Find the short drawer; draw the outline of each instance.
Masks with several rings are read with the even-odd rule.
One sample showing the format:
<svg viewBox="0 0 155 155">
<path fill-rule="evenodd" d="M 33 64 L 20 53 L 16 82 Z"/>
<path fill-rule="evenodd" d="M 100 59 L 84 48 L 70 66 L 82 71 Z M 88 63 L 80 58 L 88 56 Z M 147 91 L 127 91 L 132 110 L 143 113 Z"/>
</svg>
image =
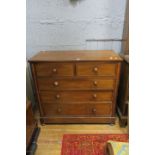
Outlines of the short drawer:
<svg viewBox="0 0 155 155">
<path fill-rule="evenodd" d="M 104 101 L 108 102 L 107 101 L 111 102 L 113 97 L 113 91 L 51 91 L 48 92 L 44 91 L 46 92 L 41 92 L 40 95 L 41 102 L 48 103 L 60 102 L 65 104 L 73 102 L 71 103 L 78 103 L 76 104 L 83 102 L 87 103 L 90 102 L 100 102 Z"/>
<path fill-rule="evenodd" d="M 75 105 L 67 104 L 69 105 L 65 104 L 66 105 L 58 104 L 44 104 L 42 105 L 44 113 L 45 116 L 56 115 L 87 115 L 89 114 L 89 110 L 87 106 L 88 105 L 82 104 Z"/>
<path fill-rule="evenodd" d="M 39 78 L 38 81 L 39 90 L 79 90 L 98 89 L 106 89 L 104 90 L 114 89 L 115 80 L 113 79 L 100 78 L 90 79 L 60 79 L 44 78 Z"/>
<path fill-rule="evenodd" d="M 98 104 L 90 105 L 89 110 L 91 111 L 89 111 L 91 115 L 99 115 L 110 116 L 112 113 L 112 104 L 106 103 L 102 104 Z"/>
<path fill-rule="evenodd" d="M 35 66 L 36 71 L 36 75 L 41 77 L 44 76 L 53 76 L 51 77 L 58 76 L 73 76 L 74 72 L 74 65 L 71 63 L 36 63 Z"/>
<path fill-rule="evenodd" d="M 80 76 L 115 76 L 116 74 L 116 65 L 118 64 L 112 63 L 77 63 L 76 66 L 77 75 Z"/>
</svg>

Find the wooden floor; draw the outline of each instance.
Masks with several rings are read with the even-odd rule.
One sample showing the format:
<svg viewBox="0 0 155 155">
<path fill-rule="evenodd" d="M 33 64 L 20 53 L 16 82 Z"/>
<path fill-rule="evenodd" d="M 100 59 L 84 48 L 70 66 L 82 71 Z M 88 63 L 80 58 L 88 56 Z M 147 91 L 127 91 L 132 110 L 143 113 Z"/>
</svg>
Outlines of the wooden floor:
<svg viewBox="0 0 155 155">
<path fill-rule="evenodd" d="M 61 151 L 61 146 L 62 138 L 63 134 L 67 134 L 65 133 L 72 134 L 91 134 L 95 133 L 96 134 L 101 133 L 99 134 L 112 133 L 127 133 L 127 128 L 120 128 L 118 122 L 118 118 L 115 125 L 103 125 L 105 124 L 99 125 L 84 125 L 80 124 L 76 125 L 50 125 L 40 126 L 41 130 L 37 143 L 38 145 L 35 155 L 60 155 Z"/>
</svg>

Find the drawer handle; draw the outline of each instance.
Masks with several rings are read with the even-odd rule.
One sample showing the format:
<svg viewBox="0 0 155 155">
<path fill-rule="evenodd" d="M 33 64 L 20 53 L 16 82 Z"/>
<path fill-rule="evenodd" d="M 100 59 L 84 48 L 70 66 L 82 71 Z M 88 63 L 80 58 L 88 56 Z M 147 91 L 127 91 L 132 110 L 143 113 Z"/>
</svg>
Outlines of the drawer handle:
<svg viewBox="0 0 155 155">
<path fill-rule="evenodd" d="M 95 115 L 96 112 L 96 108 L 93 108 L 92 111 Z"/>
<path fill-rule="evenodd" d="M 58 110 L 58 113 L 62 112 L 62 109 L 60 108 L 58 108 L 57 112 Z"/>
<path fill-rule="evenodd" d="M 56 81 L 52 84 L 54 84 L 54 86 L 58 86 L 60 84 Z"/>
<path fill-rule="evenodd" d="M 94 81 L 93 83 L 96 87 L 97 85 L 97 81 Z"/>
<path fill-rule="evenodd" d="M 56 99 L 60 99 L 60 95 L 58 94 L 54 97 L 56 97 Z"/>
<path fill-rule="evenodd" d="M 55 69 L 54 67 L 52 71 L 54 72 L 52 73 L 54 73 L 58 72 L 57 71 L 56 67 Z"/>
<path fill-rule="evenodd" d="M 94 67 L 93 71 L 97 73 L 98 71 L 98 67 Z"/>
<path fill-rule="evenodd" d="M 93 94 L 93 98 L 96 99 L 97 98 L 97 94 Z"/>
</svg>

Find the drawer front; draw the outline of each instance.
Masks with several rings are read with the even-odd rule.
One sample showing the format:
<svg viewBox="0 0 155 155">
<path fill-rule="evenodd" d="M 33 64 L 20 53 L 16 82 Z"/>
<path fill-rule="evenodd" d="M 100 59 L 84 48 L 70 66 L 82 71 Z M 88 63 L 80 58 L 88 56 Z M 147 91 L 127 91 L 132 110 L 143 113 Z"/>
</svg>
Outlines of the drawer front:
<svg viewBox="0 0 155 155">
<path fill-rule="evenodd" d="M 99 115 L 110 116 L 112 113 L 112 104 L 106 103 L 104 104 L 97 104 L 91 105 L 89 109 L 90 109 L 90 114 L 95 115 Z"/>
<path fill-rule="evenodd" d="M 44 103 L 49 103 L 60 102 L 65 104 L 70 102 L 71 104 L 71 102 L 75 103 L 82 102 L 88 103 L 88 101 L 91 102 L 97 102 L 108 101 L 112 101 L 113 95 L 113 91 L 65 91 L 67 92 L 63 91 L 56 91 L 52 92 L 41 92 L 40 95 L 41 101 Z"/>
<path fill-rule="evenodd" d="M 63 104 L 58 104 L 54 103 L 56 104 L 44 104 L 42 105 L 44 113 L 45 116 L 56 115 L 87 115 L 89 114 L 89 110 L 87 105 L 83 104 L 73 105 L 70 104 L 66 105 L 68 104 L 62 105 Z"/>
<path fill-rule="evenodd" d="M 115 76 L 116 74 L 116 64 L 114 63 L 80 63 L 76 65 L 77 73 L 78 76 Z"/>
<path fill-rule="evenodd" d="M 60 76 L 73 76 L 74 74 L 74 65 L 71 63 L 37 63 L 36 65 L 35 63 L 36 75 L 41 77 L 44 76 L 42 77 L 47 76 L 53 76 L 51 77 Z"/>
<path fill-rule="evenodd" d="M 114 89 L 114 85 L 115 81 L 114 79 L 105 79 L 101 78 L 91 79 L 60 79 L 44 78 L 39 78 L 38 81 L 39 90 L 63 90 L 79 90 L 96 89 Z"/>
</svg>

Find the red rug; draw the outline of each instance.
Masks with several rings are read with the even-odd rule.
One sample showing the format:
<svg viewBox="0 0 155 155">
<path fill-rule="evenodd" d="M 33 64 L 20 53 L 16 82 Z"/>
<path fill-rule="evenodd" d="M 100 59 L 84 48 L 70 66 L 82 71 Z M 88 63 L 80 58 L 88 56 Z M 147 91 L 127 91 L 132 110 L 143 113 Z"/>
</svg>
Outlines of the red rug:
<svg viewBox="0 0 155 155">
<path fill-rule="evenodd" d="M 106 142 L 109 140 L 113 140 L 117 141 L 128 142 L 128 134 L 65 134 L 63 137 L 61 153 L 61 155 L 106 155 L 105 150 Z"/>
</svg>

